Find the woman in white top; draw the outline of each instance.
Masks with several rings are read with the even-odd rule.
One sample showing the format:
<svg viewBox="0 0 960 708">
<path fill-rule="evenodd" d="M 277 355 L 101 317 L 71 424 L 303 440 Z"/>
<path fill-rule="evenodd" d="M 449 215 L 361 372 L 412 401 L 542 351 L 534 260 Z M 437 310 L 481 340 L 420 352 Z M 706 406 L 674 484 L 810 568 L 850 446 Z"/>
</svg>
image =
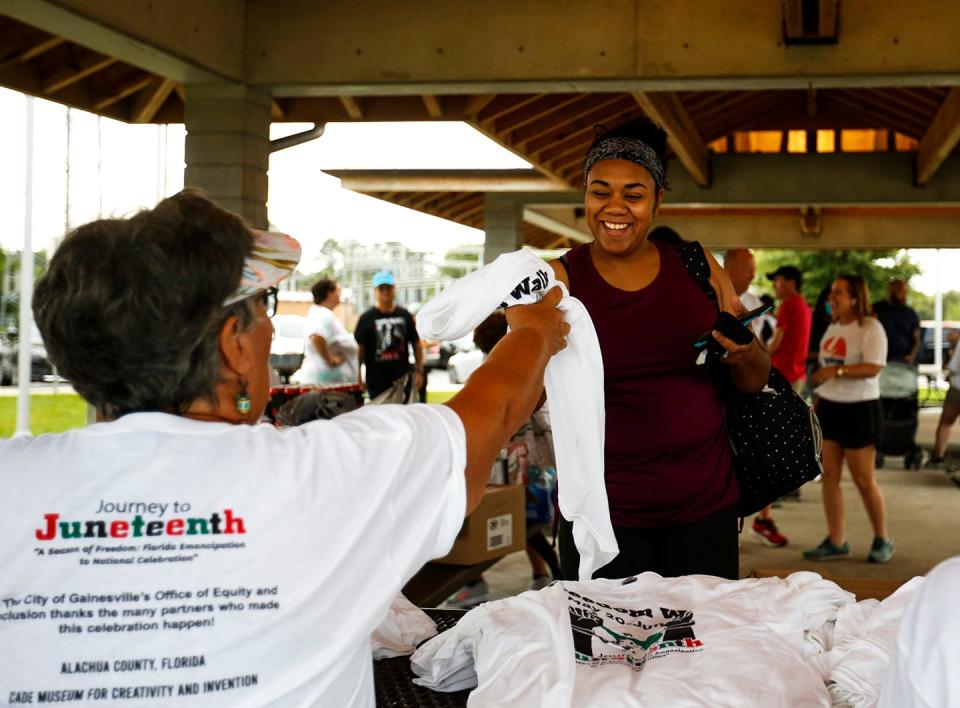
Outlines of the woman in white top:
<svg viewBox="0 0 960 708">
<path fill-rule="evenodd" d="M 876 445 L 882 430 L 882 411 L 880 406 L 878 374 L 886 363 L 887 339 L 883 327 L 873 315 L 867 285 L 862 277 L 846 273 L 833 282 L 829 297 L 834 319 L 821 339 L 819 356 L 820 368 L 812 374 L 811 382 L 816 388 L 817 401 L 816 410 L 823 430 L 823 460 L 822 493 L 829 534 L 819 546 L 803 553 L 808 560 L 824 560 L 849 556 L 849 547 L 845 539 L 843 494 L 840 485 L 844 459 L 862 499 L 874 530 L 874 540 L 867 559 L 871 562 L 887 562 L 893 555 L 894 545 L 887 532 L 885 502 L 875 474 Z"/>
<path fill-rule="evenodd" d="M 340 302 L 341 287 L 334 279 L 322 278 L 311 287 L 315 304 L 308 311 L 305 334 L 304 363 L 295 377 L 299 383 L 310 384 L 354 383 L 357 378 L 355 363 L 357 358 L 357 344 L 334 314 L 334 309 Z"/>
</svg>

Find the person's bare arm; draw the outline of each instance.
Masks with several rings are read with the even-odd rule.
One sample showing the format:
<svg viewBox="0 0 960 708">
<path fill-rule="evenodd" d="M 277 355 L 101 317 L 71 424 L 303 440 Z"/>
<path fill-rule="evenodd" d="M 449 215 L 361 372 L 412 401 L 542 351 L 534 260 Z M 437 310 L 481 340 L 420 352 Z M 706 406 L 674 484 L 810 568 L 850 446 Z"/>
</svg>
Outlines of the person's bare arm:
<svg viewBox="0 0 960 708">
<path fill-rule="evenodd" d="M 358 375 L 358 379 L 357 383 L 362 386 L 364 384 L 362 372 L 362 366 L 364 361 L 365 355 L 365 349 L 364 345 L 358 343 L 357 353 L 358 359 L 357 369 Z"/>
<path fill-rule="evenodd" d="M 915 361 L 921 342 L 921 337 L 920 328 L 915 328 L 911 334 L 911 347 L 903 359 L 907 363 L 912 363 Z"/>
<path fill-rule="evenodd" d="M 767 348 L 770 355 L 774 355 L 779 349 L 782 343 L 784 335 L 784 330 L 778 326 L 775 330 L 774 333 L 769 342 Z"/>
<path fill-rule="evenodd" d="M 415 369 L 415 377 L 418 390 L 423 388 L 425 381 L 424 357 L 423 348 L 419 339 L 414 343 Z"/>
<path fill-rule="evenodd" d="M 870 378 L 879 374 L 884 365 L 864 363 L 859 364 L 845 365 L 833 365 L 821 367 L 811 375 L 811 385 L 818 386 L 831 379 L 838 378 Z"/>
<path fill-rule="evenodd" d="M 321 356 L 328 366 L 337 366 L 343 363 L 343 357 L 330 352 L 326 339 L 317 334 L 311 334 L 310 339 L 311 343 Z"/>
<path fill-rule="evenodd" d="M 727 350 L 722 362 L 730 366 L 731 380 L 738 391 L 745 393 L 756 393 L 763 389 L 769 379 L 770 365 L 770 353 L 762 347 L 755 335 L 749 344 L 738 344 L 715 330 L 712 336 Z M 726 272 L 722 269 L 709 251 L 705 251 L 711 270 L 710 279 L 718 298 L 722 310 L 738 317 L 745 313 L 745 309 L 735 291 Z"/>
<path fill-rule="evenodd" d="M 543 389 L 543 373 L 549 358 L 566 346 L 565 338 L 569 328 L 556 306 L 560 299 L 560 288 L 554 288 L 537 304 L 511 307 L 506 312 L 511 330 L 493 349 L 484 362 L 469 378 L 462 390 L 446 404 L 458 414 L 466 431 L 467 462 L 466 466 L 467 500 L 466 514 L 470 513 L 480 502 L 496 456 L 509 438 L 532 413 Z"/>
</svg>

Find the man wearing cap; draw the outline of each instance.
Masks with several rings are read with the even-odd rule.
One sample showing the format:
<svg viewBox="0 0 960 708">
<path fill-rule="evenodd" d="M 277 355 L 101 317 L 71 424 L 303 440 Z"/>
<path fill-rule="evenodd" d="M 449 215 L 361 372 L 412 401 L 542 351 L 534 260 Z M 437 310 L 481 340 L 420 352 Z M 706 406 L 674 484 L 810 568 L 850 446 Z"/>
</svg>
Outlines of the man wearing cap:
<svg viewBox="0 0 960 708">
<path fill-rule="evenodd" d="M 376 273 L 373 278 L 374 305 L 359 318 L 354 335 L 358 345 L 359 362 L 365 366 L 366 388 L 372 400 L 388 389 L 396 381 L 410 371 L 409 348 L 413 349 L 415 360 L 415 384 L 419 390 L 424 383 L 424 367 L 422 350 L 412 315 L 405 309 L 395 304 L 395 280 L 392 272 L 384 270 Z M 364 382 L 361 374 L 360 384 Z"/>
<path fill-rule="evenodd" d="M 798 393 L 802 394 L 806 376 L 805 364 L 812 319 L 812 311 L 801 294 L 802 276 L 799 270 L 793 266 L 785 265 L 766 276 L 773 284 L 775 296 L 781 303 L 777 313 L 777 326 L 768 346 L 772 365 L 780 371 Z"/>
</svg>

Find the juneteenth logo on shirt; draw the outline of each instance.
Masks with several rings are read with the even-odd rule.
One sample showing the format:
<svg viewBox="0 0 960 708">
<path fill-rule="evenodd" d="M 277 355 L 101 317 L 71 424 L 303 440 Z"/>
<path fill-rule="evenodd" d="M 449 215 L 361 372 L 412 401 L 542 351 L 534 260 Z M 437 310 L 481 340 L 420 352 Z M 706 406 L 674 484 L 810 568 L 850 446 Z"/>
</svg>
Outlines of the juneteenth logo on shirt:
<svg viewBox="0 0 960 708">
<path fill-rule="evenodd" d="M 623 664 L 637 671 L 642 669 L 647 660 L 671 653 L 702 651 L 703 643 L 696 638 L 693 629 L 695 623 L 692 611 L 666 608 L 617 608 L 579 594 L 567 589 L 568 607 L 576 662 L 594 667 L 610 664 Z"/>
<path fill-rule="evenodd" d="M 50 541 L 58 539 L 101 538 L 118 538 L 223 534 L 246 534 L 245 523 L 241 517 L 235 516 L 232 509 L 225 509 L 222 516 L 216 511 L 208 517 L 194 517 L 172 518 L 166 520 L 152 519 L 145 519 L 139 513 L 130 519 L 96 520 L 60 520 L 60 513 L 49 513 L 44 515 L 43 525 L 35 530 L 35 538 L 40 541 Z"/>
</svg>

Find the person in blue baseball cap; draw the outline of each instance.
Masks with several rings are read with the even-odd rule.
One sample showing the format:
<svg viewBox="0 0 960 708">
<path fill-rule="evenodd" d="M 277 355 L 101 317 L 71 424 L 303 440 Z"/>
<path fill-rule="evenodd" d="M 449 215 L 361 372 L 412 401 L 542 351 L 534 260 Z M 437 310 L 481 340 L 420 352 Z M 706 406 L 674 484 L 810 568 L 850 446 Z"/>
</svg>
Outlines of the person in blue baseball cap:
<svg viewBox="0 0 960 708">
<path fill-rule="evenodd" d="M 365 385 L 371 400 L 375 399 L 411 370 L 409 351 L 412 347 L 415 360 L 414 383 L 418 390 L 424 387 L 424 369 L 423 354 L 413 317 L 410 312 L 396 304 L 395 278 L 391 271 L 383 270 L 375 273 L 372 280 L 374 291 L 374 305 L 360 316 L 354 334 L 358 347 L 358 357 L 366 372 L 360 374 L 359 382 Z"/>
</svg>

